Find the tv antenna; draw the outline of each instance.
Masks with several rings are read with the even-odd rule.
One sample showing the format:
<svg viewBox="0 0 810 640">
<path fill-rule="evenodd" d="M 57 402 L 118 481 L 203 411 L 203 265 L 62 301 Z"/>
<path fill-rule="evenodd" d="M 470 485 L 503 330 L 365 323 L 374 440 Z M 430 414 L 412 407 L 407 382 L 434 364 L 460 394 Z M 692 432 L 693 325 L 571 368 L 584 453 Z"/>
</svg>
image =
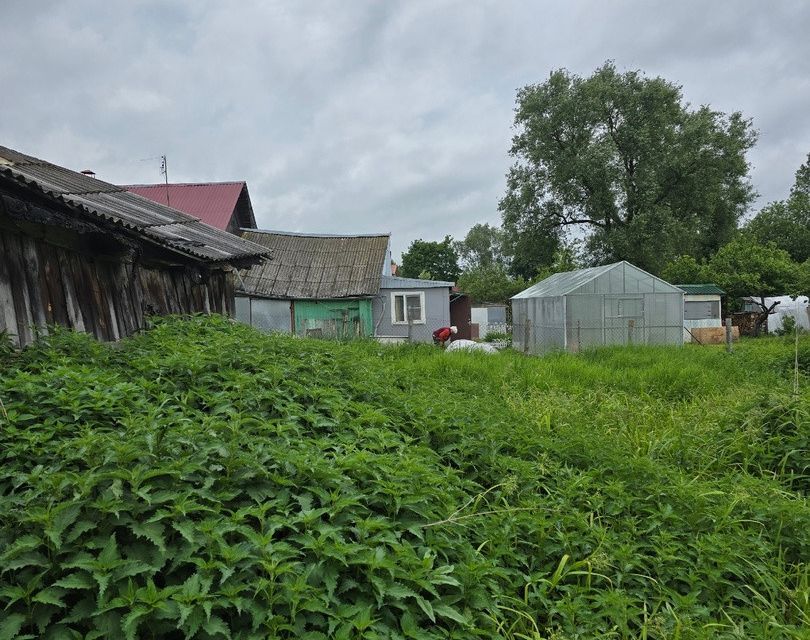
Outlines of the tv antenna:
<svg viewBox="0 0 810 640">
<path fill-rule="evenodd" d="M 165 180 L 166 192 L 167 206 L 170 206 L 168 175 L 167 158 L 165 154 L 160 156 L 161 162 L 160 172 L 164 176 Z"/>
</svg>

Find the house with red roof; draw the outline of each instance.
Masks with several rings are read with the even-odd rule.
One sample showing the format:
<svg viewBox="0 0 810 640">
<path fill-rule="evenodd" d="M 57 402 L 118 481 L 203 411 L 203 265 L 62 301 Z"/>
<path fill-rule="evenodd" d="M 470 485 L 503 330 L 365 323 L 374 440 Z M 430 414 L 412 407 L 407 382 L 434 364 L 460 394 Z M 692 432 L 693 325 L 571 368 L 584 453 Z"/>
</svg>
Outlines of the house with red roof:
<svg viewBox="0 0 810 640">
<path fill-rule="evenodd" d="M 213 227 L 238 235 L 240 228 L 254 229 L 257 227 L 248 191 L 246 182 L 218 182 L 214 183 L 185 183 L 122 185 L 125 190 L 195 217 Z"/>
</svg>

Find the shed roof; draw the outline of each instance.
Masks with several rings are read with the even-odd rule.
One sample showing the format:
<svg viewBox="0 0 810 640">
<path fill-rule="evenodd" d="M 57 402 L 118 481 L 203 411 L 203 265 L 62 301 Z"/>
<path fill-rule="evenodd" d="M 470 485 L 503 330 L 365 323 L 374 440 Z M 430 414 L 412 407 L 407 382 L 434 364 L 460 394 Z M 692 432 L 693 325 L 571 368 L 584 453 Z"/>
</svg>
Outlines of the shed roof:
<svg viewBox="0 0 810 640">
<path fill-rule="evenodd" d="M 455 283 L 447 281 L 441 281 L 411 278 L 406 278 L 395 276 L 382 276 L 381 284 L 381 288 L 392 289 L 417 289 L 440 288 L 452 288 Z"/>
<path fill-rule="evenodd" d="M 701 284 L 680 284 L 674 285 L 685 292 L 688 295 L 725 295 L 726 292 L 713 283 L 705 283 Z"/>
<path fill-rule="evenodd" d="M 121 185 L 128 191 L 199 218 L 205 223 L 222 230 L 227 229 L 234 214 L 238 210 L 240 221 L 238 226 L 256 228 L 255 219 L 247 190 L 247 183 L 239 182 L 149 184 L 129 185 Z"/>
<path fill-rule="evenodd" d="M 602 275 L 619 268 L 629 268 L 652 279 L 661 284 L 663 289 L 667 289 L 673 292 L 683 293 L 678 288 L 651 274 L 625 261 L 621 261 L 611 264 L 565 272 L 557 273 L 550 276 L 512 297 L 514 299 L 562 296 L 570 294 Z"/>
<path fill-rule="evenodd" d="M 243 229 L 242 237 L 263 246 L 272 251 L 272 260 L 240 271 L 241 280 L 237 279 L 237 287 L 248 294 L 281 299 L 325 299 L 368 297 L 376 295 L 379 291 L 384 265 L 388 257 L 389 235 L 319 235 Z"/>
<path fill-rule="evenodd" d="M 92 220 L 131 231 L 146 241 L 203 262 L 220 262 L 257 261 L 270 254 L 268 249 L 212 227 L 195 217 L 129 192 L 120 187 L 19 152 L 0 146 L 0 177 L 35 190 L 47 197 Z"/>
</svg>

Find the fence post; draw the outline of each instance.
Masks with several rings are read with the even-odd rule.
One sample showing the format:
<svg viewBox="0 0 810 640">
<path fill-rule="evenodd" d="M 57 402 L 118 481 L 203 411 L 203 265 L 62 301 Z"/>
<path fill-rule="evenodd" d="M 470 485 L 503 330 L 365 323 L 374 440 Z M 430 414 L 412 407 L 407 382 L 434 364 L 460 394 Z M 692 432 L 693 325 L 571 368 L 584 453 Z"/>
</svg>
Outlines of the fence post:
<svg viewBox="0 0 810 640">
<path fill-rule="evenodd" d="M 729 317 L 727 317 L 725 322 L 726 334 L 726 345 L 728 354 L 733 352 L 733 342 L 732 323 L 732 319 Z"/>
<path fill-rule="evenodd" d="M 409 317 L 408 322 L 408 338 L 407 338 L 409 343 L 412 342 L 412 321 Z"/>
<path fill-rule="evenodd" d="M 628 322 L 628 344 L 632 344 L 633 340 L 632 341 L 633 335 L 633 331 L 635 324 L 635 320 L 631 318 Z"/>
<path fill-rule="evenodd" d="M 581 352 L 581 321 L 577 320 L 577 352 Z"/>
</svg>

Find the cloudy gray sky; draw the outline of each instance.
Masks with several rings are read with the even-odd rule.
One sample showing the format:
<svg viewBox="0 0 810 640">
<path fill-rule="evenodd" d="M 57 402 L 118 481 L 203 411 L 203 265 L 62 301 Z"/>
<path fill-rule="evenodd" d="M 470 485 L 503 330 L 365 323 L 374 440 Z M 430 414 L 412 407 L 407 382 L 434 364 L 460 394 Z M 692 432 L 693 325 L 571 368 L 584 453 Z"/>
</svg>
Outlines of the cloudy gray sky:
<svg viewBox="0 0 810 640">
<path fill-rule="evenodd" d="M 753 183 L 762 196 L 757 204 L 784 197 L 810 146 L 810 5 L 805 0 L 684 1 L 407 1 L 127 0 L 66 0 L 61 2 L 0 0 L 0 144 L 76 169 L 93 168 L 103 180 L 117 183 L 160 182 L 158 155 L 167 154 L 171 181 L 247 180 L 260 227 L 326 233 L 392 232 L 395 255 L 416 238 L 462 237 L 473 223 L 498 221 L 497 202 L 504 191 L 515 93 L 520 86 L 543 81 L 552 69 L 563 67 L 586 76 L 609 58 L 621 69 L 639 69 L 681 84 L 686 100 L 725 111 L 739 110 L 752 119 L 761 136 L 750 156 Z"/>
</svg>

